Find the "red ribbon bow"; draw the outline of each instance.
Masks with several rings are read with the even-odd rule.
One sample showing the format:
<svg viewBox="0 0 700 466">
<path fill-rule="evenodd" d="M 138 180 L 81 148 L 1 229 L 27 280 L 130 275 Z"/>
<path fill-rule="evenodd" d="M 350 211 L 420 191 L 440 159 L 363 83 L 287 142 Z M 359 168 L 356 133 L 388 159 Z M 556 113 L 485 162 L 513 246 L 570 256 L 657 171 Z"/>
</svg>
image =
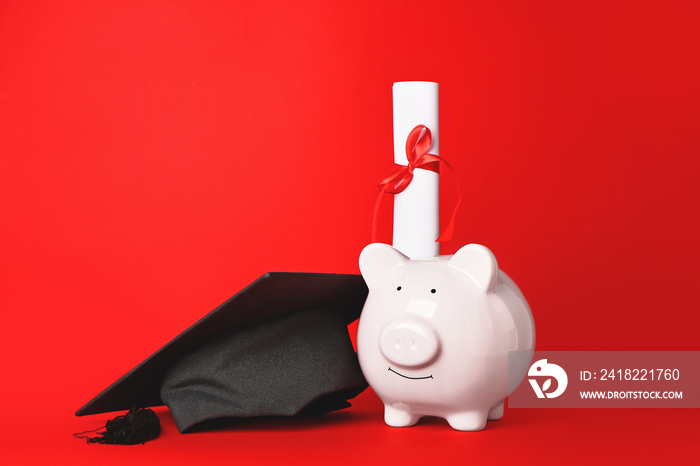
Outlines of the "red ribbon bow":
<svg viewBox="0 0 700 466">
<path fill-rule="evenodd" d="M 413 173 L 416 168 L 428 170 L 439 173 L 439 163 L 445 164 L 458 187 L 457 181 L 452 167 L 445 159 L 434 154 L 429 154 L 428 151 L 432 143 L 431 133 L 430 129 L 423 125 L 418 125 L 409 133 L 406 143 L 407 166 L 398 165 L 384 178 L 378 186 L 380 192 L 375 205 L 372 234 L 372 242 L 376 242 L 377 221 L 380 203 L 384 193 L 395 194 L 403 192 L 413 179 Z M 436 241 L 442 242 L 451 240 L 454 229 L 454 224 L 457 210 L 462 201 L 458 191 L 458 200 L 453 211 L 450 222 L 440 235 Z"/>
<path fill-rule="evenodd" d="M 378 186 L 381 191 L 391 194 L 397 194 L 403 192 L 412 180 L 414 169 L 420 168 L 439 173 L 439 166 L 440 158 L 436 155 L 427 153 L 432 143 L 431 133 L 429 129 L 423 125 L 418 125 L 409 133 L 406 143 L 406 153 L 408 162 L 407 166 L 399 165 L 394 168 L 391 173 L 384 178 Z"/>
</svg>

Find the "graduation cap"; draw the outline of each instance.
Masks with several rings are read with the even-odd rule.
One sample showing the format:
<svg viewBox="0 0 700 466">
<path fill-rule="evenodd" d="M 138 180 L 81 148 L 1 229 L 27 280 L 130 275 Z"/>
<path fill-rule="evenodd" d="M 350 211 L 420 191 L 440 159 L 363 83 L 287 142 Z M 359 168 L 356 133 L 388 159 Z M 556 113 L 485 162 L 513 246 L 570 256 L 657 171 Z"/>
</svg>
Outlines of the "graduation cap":
<svg viewBox="0 0 700 466">
<path fill-rule="evenodd" d="M 165 345 L 78 410 L 77 416 L 124 410 L 134 407 L 168 406 L 181 433 L 210 428 L 237 418 L 325 413 L 350 406 L 348 401 L 367 387 L 347 330 L 347 325 L 359 317 L 367 294 L 367 288 L 361 275 L 274 272 L 265 274 L 229 299 Z"/>
</svg>

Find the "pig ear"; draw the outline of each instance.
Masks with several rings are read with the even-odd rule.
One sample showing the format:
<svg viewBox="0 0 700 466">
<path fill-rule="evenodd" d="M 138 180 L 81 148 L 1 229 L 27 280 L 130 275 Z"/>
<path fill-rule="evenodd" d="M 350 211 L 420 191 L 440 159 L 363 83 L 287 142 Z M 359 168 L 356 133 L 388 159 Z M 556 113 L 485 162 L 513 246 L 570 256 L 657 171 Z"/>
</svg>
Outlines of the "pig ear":
<svg viewBox="0 0 700 466">
<path fill-rule="evenodd" d="M 491 251 L 484 246 L 476 244 L 470 244 L 463 247 L 450 259 L 449 264 L 454 267 L 470 276 L 483 292 L 489 292 L 494 291 L 498 283 L 498 265 L 495 257 Z"/>
<path fill-rule="evenodd" d="M 363 277 L 370 287 L 376 280 L 380 276 L 386 271 L 390 269 L 404 264 L 410 259 L 397 250 L 387 244 L 379 243 L 372 243 L 365 247 L 360 255 L 359 262 L 360 270 Z"/>
</svg>

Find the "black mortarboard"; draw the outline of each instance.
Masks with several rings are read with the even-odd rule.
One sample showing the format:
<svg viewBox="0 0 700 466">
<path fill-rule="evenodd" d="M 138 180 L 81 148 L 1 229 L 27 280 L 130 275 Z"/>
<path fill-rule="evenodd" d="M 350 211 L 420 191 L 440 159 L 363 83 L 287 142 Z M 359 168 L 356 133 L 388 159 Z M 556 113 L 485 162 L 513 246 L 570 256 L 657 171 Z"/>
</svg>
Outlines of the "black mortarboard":
<svg viewBox="0 0 700 466">
<path fill-rule="evenodd" d="M 77 411 L 78 416 L 142 407 L 168 405 L 180 433 L 207 427 L 223 420 L 262 416 L 291 416 L 303 413 L 323 413 L 350 406 L 347 400 L 353 398 L 367 387 L 347 330 L 347 325 L 358 318 L 367 294 L 367 288 L 361 275 L 301 273 L 267 273 L 239 292 L 161 348 Z"/>
</svg>

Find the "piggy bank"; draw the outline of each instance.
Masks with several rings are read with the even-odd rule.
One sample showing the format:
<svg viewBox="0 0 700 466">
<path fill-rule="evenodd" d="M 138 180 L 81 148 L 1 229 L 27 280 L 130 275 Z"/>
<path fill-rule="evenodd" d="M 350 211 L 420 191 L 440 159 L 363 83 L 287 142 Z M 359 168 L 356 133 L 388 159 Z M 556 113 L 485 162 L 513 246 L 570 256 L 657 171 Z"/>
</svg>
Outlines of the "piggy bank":
<svg viewBox="0 0 700 466">
<path fill-rule="evenodd" d="M 532 357 L 535 339 L 534 321 L 526 300 L 514 282 L 498 269 L 497 260 L 488 248 L 475 244 L 466 245 L 452 256 L 437 256 L 428 260 L 412 260 L 387 244 L 373 243 L 363 249 L 359 262 L 362 275 L 368 286 L 369 293 L 358 323 L 357 342 L 359 362 L 366 380 L 385 405 L 384 419 L 388 425 L 398 427 L 414 425 L 422 416 L 436 416 L 446 419 L 450 426 L 460 431 L 476 431 L 484 428 L 488 420 L 496 420 L 503 416 L 505 397 L 514 390 L 527 373 Z M 516 361 L 509 369 L 508 351 L 522 351 Z"/>
</svg>

